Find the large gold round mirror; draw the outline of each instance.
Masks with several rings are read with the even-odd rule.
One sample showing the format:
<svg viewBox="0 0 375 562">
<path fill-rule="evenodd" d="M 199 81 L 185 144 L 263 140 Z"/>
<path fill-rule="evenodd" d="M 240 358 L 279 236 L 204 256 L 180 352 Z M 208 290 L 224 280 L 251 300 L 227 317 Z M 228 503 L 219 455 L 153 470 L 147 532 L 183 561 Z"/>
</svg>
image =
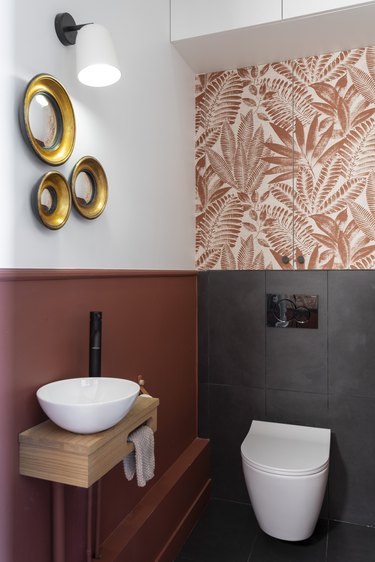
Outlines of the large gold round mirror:
<svg viewBox="0 0 375 562">
<path fill-rule="evenodd" d="M 77 163 L 73 170 L 71 181 L 72 196 L 75 207 L 82 216 L 88 219 L 95 219 L 103 212 L 107 202 L 108 190 L 108 185 L 105 172 L 99 161 L 92 157 L 86 156 Z"/>
<path fill-rule="evenodd" d="M 72 203 L 71 199 L 71 195 L 68 183 L 64 176 L 55 170 L 44 175 L 38 187 L 38 213 L 41 220 L 46 227 L 53 230 L 56 230 L 64 226 L 69 217 Z"/>
<path fill-rule="evenodd" d="M 73 107 L 68 94 L 60 82 L 52 76 L 45 74 L 41 74 L 34 77 L 26 88 L 22 106 L 21 127 L 25 137 L 37 155 L 44 161 L 52 165 L 59 165 L 64 163 L 72 153 L 75 141 L 75 120 Z"/>
</svg>

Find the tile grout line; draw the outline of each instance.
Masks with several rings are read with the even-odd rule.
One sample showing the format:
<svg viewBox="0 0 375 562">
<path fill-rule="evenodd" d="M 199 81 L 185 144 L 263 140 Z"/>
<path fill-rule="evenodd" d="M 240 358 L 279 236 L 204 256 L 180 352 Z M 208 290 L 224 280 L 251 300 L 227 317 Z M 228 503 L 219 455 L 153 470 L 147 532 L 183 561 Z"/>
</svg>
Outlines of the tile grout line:
<svg viewBox="0 0 375 562">
<path fill-rule="evenodd" d="M 329 539 L 330 525 L 330 521 L 328 518 L 327 524 L 327 528 L 326 541 L 325 558 L 326 562 L 328 562 L 328 545 Z"/>
<path fill-rule="evenodd" d="M 251 549 L 250 547 L 250 552 L 248 557 L 247 562 L 251 562 L 251 559 L 254 551 L 255 545 L 257 541 L 260 534 L 260 530 L 259 532 L 258 530 L 252 542 Z"/>
</svg>

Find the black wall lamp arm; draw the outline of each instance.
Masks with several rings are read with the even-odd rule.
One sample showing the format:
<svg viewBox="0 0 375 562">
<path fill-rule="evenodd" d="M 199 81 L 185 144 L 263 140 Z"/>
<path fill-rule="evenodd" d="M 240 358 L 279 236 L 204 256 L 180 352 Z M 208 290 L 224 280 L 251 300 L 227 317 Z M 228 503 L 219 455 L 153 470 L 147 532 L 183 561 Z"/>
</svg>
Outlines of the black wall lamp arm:
<svg viewBox="0 0 375 562">
<path fill-rule="evenodd" d="M 73 45 L 76 43 L 77 32 L 83 27 L 87 25 L 91 25 L 93 22 L 77 25 L 73 17 L 68 13 L 58 13 L 55 18 L 55 27 L 56 33 L 61 43 L 66 46 Z"/>
</svg>

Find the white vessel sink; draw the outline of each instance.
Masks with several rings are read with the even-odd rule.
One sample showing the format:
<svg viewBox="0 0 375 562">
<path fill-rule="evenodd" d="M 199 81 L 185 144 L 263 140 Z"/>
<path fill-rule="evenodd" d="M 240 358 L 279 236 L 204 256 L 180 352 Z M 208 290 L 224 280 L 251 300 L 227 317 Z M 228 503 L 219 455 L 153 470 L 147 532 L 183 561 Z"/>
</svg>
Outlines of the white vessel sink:
<svg viewBox="0 0 375 562">
<path fill-rule="evenodd" d="M 47 384 L 38 389 L 36 394 L 40 405 L 49 418 L 57 425 L 72 432 L 83 434 L 87 434 L 99 432 L 114 426 L 128 413 L 139 393 L 140 386 L 132 381 L 124 379 L 104 377 L 86 377 L 60 380 Z"/>
</svg>

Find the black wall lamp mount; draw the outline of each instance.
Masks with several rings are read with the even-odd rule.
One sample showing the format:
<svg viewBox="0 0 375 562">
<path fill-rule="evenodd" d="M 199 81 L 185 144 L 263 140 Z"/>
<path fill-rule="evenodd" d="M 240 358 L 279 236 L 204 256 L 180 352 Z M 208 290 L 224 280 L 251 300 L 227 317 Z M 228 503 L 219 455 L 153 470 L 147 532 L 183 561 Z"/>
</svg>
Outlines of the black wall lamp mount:
<svg viewBox="0 0 375 562">
<path fill-rule="evenodd" d="M 87 25 L 91 25 L 94 23 L 92 22 L 77 25 L 73 17 L 68 13 L 58 13 L 55 18 L 55 27 L 56 33 L 61 43 L 66 46 L 73 45 L 76 43 L 77 33 L 82 28 Z"/>
<path fill-rule="evenodd" d="M 87 86 L 98 87 L 108 86 L 118 81 L 121 76 L 121 72 L 112 39 L 107 29 L 103 25 L 92 23 L 77 24 L 71 14 L 66 13 L 58 13 L 55 17 L 55 30 L 59 40 L 65 46 L 75 46 L 76 58 L 77 76 L 79 81 Z"/>
</svg>

